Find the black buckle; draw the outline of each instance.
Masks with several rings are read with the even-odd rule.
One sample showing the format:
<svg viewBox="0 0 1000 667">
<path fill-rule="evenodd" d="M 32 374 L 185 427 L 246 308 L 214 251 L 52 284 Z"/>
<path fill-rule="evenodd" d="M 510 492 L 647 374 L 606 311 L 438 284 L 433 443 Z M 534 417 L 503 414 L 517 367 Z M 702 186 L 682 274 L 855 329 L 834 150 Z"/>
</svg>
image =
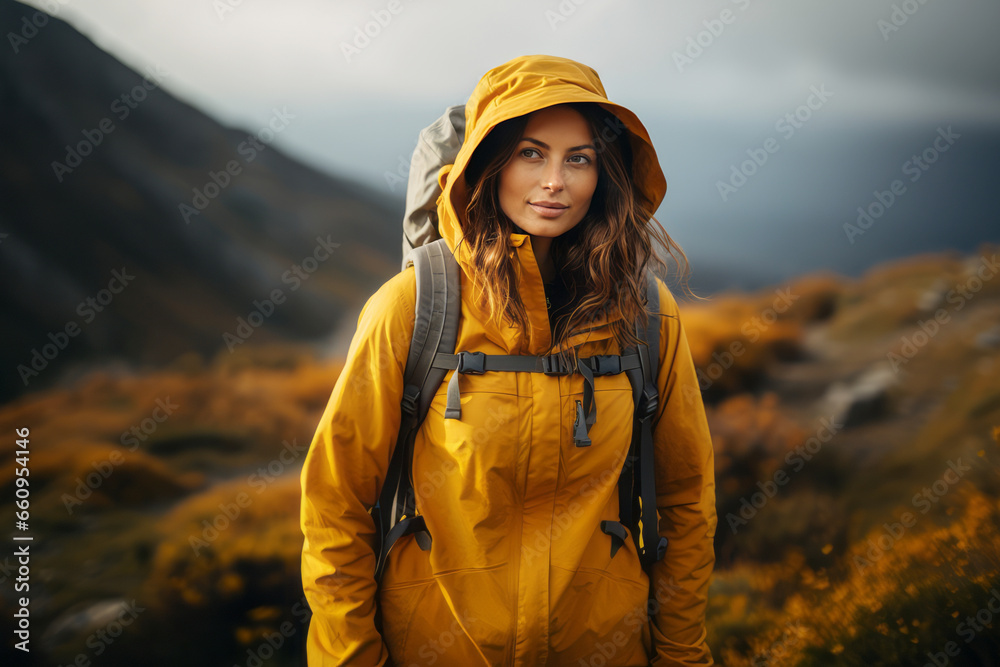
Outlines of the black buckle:
<svg viewBox="0 0 1000 667">
<path fill-rule="evenodd" d="M 542 372 L 547 375 L 567 375 L 571 373 L 568 363 L 565 363 L 562 357 L 557 354 L 550 355 L 541 357 Z"/>
<path fill-rule="evenodd" d="M 482 352 L 472 352 L 462 351 L 458 353 L 458 360 L 457 373 L 483 375 L 486 371 L 485 366 L 485 354 Z"/>
<path fill-rule="evenodd" d="M 654 416 L 658 407 L 658 392 L 655 386 L 651 384 L 646 384 L 643 388 L 637 408 L 637 417 L 642 420 L 650 418 Z"/>
<path fill-rule="evenodd" d="M 624 526 L 618 521 L 605 520 L 600 523 L 601 530 L 612 538 L 612 542 L 610 556 L 613 558 L 618 550 L 625 542 L 628 538 L 628 534 Z"/>
<path fill-rule="evenodd" d="M 599 355 L 590 357 L 592 371 L 595 376 L 619 374 L 621 372 L 621 358 L 617 355 Z"/>
<path fill-rule="evenodd" d="M 656 553 L 656 560 L 659 561 L 663 559 L 666 553 L 669 542 L 668 538 L 661 536 L 658 543 Z"/>
<path fill-rule="evenodd" d="M 407 385 L 404 389 L 401 401 L 401 405 L 404 412 L 409 415 L 416 415 L 418 408 L 417 402 L 420 394 L 420 388 L 414 385 Z"/>
</svg>

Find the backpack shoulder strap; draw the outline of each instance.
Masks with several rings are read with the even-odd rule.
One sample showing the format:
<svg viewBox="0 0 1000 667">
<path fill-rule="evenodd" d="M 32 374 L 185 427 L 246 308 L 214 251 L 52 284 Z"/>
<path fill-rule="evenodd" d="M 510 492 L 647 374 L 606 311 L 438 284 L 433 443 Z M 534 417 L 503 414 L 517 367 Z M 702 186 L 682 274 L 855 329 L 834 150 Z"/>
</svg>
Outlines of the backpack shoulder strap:
<svg viewBox="0 0 1000 667">
<path fill-rule="evenodd" d="M 652 270 L 647 270 L 646 279 L 648 317 L 645 323 L 635 322 L 636 335 L 643 343 L 627 350 L 639 356 L 640 366 L 627 372 L 633 391 L 635 410 L 633 418 L 632 442 L 619 479 L 619 505 L 620 523 L 630 528 L 642 566 L 646 568 L 664 556 L 667 540 L 659 537 L 656 507 L 654 453 L 652 433 L 652 423 L 657 411 L 659 399 L 657 385 L 659 361 L 659 339 L 660 317 L 658 282 Z M 602 526 L 606 533 L 613 534 L 614 525 Z M 613 541 L 612 556 L 622 541 Z"/>
<path fill-rule="evenodd" d="M 411 385 L 421 390 L 417 413 L 418 424 L 423 421 L 438 386 L 442 383 L 447 370 L 434 367 L 432 363 L 437 352 L 449 354 L 455 351 L 461 306 L 460 297 L 460 274 L 458 265 L 444 239 L 439 239 L 431 243 L 415 248 L 411 256 L 416 272 L 416 309 L 413 335 L 404 376 L 404 386 Z"/>
<path fill-rule="evenodd" d="M 659 297 L 658 281 L 653 271 L 647 270 L 647 302 L 649 313 L 644 340 L 648 347 L 649 368 L 651 380 L 655 386 L 658 376 L 659 354 L 659 338 L 661 319 Z"/>
<path fill-rule="evenodd" d="M 459 267 L 445 241 L 439 240 L 415 248 L 409 257 L 416 271 L 416 295 L 414 329 L 404 374 L 404 390 L 401 402 L 401 420 L 396 442 L 379 499 L 380 552 L 377 559 L 376 580 L 380 579 L 390 548 L 399 537 L 413 533 L 422 549 L 430 549 L 431 539 L 422 516 L 415 516 L 415 501 L 412 479 L 413 442 L 420 425 L 426 416 L 436 390 L 443 381 L 446 370 L 431 365 L 438 352 L 453 353 L 456 343 L 461 304 Z"/>
<path fill-rule="evenodd" d="M 636 409 L 634 426 L 638 426 L 640 511 L 641 548 L 639 552 L 641 562 L 647 567 L 664 557 L 668 540 L 659 536 L 656 504 L 654 450 L 652 431 L 653 421 L 658 411 L 659 401 L 657 382 L 658 377 L 660 313 L 658 282 L 652 270 L 647 270 L 647 305 L 649 312 L 644 339 L 646 344 L 638 346 L 644 385 Z"/>
</svg>

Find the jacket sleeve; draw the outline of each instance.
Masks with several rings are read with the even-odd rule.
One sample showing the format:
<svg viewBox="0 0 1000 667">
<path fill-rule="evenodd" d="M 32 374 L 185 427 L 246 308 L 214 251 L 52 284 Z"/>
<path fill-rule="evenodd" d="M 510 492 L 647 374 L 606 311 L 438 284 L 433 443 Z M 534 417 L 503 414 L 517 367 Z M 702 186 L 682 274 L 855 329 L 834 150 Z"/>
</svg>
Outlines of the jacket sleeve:
<svg viewBox="0 0 1000 667">
<path fill-rule="evenodd" d="M 302 557 L 303 588 L 313 614 L 307 637 L 308 664 L 312 667 L 339 665 L 390 666 L 389 652 L 375 626 L 376 586 L 374 579 L 376 538 L 374 522 L 368 512 L 377 500 L 388 467 L 400 423 L 403 375 L 414 323 L 415 275 L 413 269 L 399 273 L 382 286 L 364 305 L 345 362 L 313 438 L 301 472 L 302 495 L 300 520 L 304 538 Z"/>
<path fill-rule="evenodd" d="M 652 567 L 650 583 L 655 602 L 651 604 L 651 631 L 654 654 L 651 664 L 655 667 L 714 664 L 707 644 L 705 618 L 709 580 L 715 563 L 714 538 L 717 520 L 715 500 L 714 452 L 696 372 L 675 299 L 661 282 L 660 287 L 661 314 L 659 371 L 657 381 L 660 402 L 654 428 L 657 505 L 660 535 L 670 539 L 665 557 Z"/>
</svg>

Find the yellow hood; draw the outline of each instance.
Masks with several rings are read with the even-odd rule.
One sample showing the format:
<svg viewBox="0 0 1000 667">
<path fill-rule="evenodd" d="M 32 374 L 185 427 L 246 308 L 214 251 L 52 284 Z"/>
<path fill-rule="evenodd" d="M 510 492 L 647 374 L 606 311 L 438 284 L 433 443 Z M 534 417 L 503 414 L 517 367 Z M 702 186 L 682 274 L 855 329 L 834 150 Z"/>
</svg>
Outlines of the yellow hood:
<svg viewBox="0 0 1000 667">
<path fill-rule="evenodd" d="M 474 150 L 493 128 L 501 122 L 553 105 L 574 102 L 595 102 L 616 115 L 633 135 L 633 170 L 638 186 L 652 203 L 653 212 L 659 206 L 666 192 L 666 182 L 648 133 L 636 115 L 623 106 L 610 102 L 598 75 L 592 68 L 567 58 L 543 55 L 533 55 L 516 58 L 487 72 L 481 79 L 467 102 L 465 113 L 465 138 L 454 164 L 442 167 L 437 178 L 443 191 L 438 201 L 439 231 L 453 253 L 463 236 L 468 193 L 463 175 Z M 464 243 L 460 255 L 456 255 L 464 270 L 470 275 L 475 271 Z M 514 246 L 520 246 L 528 235 L 511 233 Z"/>
</svg>

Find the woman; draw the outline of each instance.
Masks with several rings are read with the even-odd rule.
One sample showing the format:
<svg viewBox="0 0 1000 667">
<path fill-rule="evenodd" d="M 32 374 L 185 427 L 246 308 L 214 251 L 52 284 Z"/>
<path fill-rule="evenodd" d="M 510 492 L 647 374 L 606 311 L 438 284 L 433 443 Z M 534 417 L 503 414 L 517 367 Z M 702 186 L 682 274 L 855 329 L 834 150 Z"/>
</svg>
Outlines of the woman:
<svg viewBox="0 0 1000 667">
<path fill-rule="evenodd" d="M 402 378 L 414 322 L 415 278 L 412 266 L 388 281 L 369 300 L 302 470 L 303 582 L 313 613 L 308 639 L 309 665 L 709 665 L 704 617 L 716 522 L 712 446 L 693 364 L 674 298 L 660 280 L 659 401 L 654 423 L 656 501 L 660 534 L 670 541 L 664 557 L 644 572 L 631 538 L 615 551 L 601 521 L 618 519 L 618 477 L 629 445 L 634 406 L 630 383 L 623 373 L 593 378 L 598 418 L 589 427 L 590 446 L 578 447 L 573 428 L 583 387 L 583 376 L 501 371 L 461 376 L 461 419 L 444 419 L 447 380 L 438 391 L 413 445 L 413 476 L 418 508 L 434 541 L 428 551 L 407 535 L 394 544 L 378 588 L 375 581 L 374 524 L 368 512 L 378 497 L 399 428 Z M 526 56 L 497 67 L 484 75 L 467 103 L 465 137 L 454 164 L 440 170 L 439 230 L 460 265 L 462 310 L 456 349 L 502 355 L 561 355 L 568 359 L 617 353 L 638 341 L 631 323 L 645 320 L 645 271 L 650 262 L 663 266 L 653 250 L 653 240 L 684 257 L 652 217 L 667 188 L 646 129 L 628 109 L 609 102 L 596 72 L 578 62 L 550 56 Z M 381 613 L 381 634 L 376 628 L 376 602 Z"/>
</svg>

